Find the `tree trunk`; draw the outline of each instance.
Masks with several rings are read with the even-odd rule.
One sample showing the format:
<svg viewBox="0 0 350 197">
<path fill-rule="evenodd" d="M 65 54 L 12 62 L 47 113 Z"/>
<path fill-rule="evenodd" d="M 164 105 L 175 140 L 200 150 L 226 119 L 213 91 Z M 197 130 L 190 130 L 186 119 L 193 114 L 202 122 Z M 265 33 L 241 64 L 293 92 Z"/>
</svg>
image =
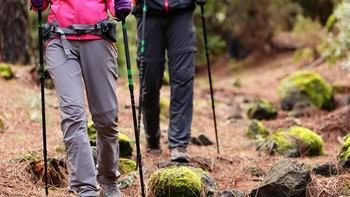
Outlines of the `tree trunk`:
<svg viewBox="0 0 350 197">
<path fill-rule="evenodd" d="M 17 63 L 28 64 L 30 60 L 29 47 L 29 42 L 30 40 L 28 32 L 28 26 L 29 22 L 28 13 L 28 9 L 29 9 L 27 0 L 2 0 L 0 8 L 0 62 Z"/>
</svg>

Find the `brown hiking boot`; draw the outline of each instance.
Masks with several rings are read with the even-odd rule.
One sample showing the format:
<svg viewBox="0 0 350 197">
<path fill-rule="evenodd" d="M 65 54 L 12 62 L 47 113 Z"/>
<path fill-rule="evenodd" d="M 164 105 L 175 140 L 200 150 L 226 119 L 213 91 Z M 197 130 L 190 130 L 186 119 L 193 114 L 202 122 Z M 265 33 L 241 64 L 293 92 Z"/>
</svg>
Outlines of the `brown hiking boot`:
<svg viewBox="0 0 350 197">
<path fill-rule="evenodd" d="M 187 153 L 186 147 L 174 147 L 176 148 L 171 149 L 170 154 L 171 161 L 180 162 L 186 162 L 186 163 L 190 161 L 190 159 Z"/>
</svg>

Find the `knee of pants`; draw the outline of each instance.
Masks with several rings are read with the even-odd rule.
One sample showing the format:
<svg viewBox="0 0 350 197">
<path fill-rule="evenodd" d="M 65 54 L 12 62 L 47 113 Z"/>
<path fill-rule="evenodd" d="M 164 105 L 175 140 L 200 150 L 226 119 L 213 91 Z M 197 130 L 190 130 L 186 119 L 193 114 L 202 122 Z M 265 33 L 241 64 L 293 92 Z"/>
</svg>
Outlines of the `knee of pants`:
<svg viewBox="0 0 350 197">
<path fill-rule="evenodd" d="M 79 130 L 80 132 L 82 127 L 83 128 L 87 121 L 87 115 L 84 107 L 83 107 L 79 105 L 70 105 L 68 106 L 62 106 L 60 107 L 61 111 L 61 119 L 62 117 L 61 125 L 62 131 L 68 136 L 73 136 L 74 133 L 78 133 Z M 75 131 L 72 134 L 71 131 Z"/>
<path fill-rule="evenodd" d="M 118 132 L 118 108 L 117 108 L 101 113 L 92 115 L 92 117 L 95 127 L 100 134 L 107 132 L 110 134 L 117 134 Z"/>
</svg>

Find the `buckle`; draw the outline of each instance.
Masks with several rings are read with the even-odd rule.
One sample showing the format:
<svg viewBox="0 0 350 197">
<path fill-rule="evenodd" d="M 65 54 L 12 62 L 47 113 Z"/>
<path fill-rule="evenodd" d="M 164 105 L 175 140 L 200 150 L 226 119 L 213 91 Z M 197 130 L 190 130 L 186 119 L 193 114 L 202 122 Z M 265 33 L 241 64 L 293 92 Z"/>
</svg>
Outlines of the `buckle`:
<svg viewBox="0 0 350 197">
<path fill-rule="evenodd" d="M 78 35 L 83 34 L 87 33 L 86 32 L 86 30 L 74 30 L 76 31 Z"/>
</svg>

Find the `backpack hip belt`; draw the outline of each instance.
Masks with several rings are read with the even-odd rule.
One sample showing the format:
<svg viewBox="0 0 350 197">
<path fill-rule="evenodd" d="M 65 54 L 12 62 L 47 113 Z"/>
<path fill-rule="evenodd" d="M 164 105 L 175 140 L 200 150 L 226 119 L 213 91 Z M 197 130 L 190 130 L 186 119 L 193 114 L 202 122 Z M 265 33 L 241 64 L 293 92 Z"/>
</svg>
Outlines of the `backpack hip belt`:
<svg viewBox="0 0 350 197">
<path fill-rule="evenodd" d="M 46 41 L 54 38 L 59 36 L 61 39 L 64 50 L 66 55 L 67 55 L 71 54 L 69 44 L 66 38 L 66 35 L 75 35 L 94 34 L 99 36 L 103 38 L 111 40 L 112 42 L 116 42 L 116 23 L 107 19 L 104 19 L 92 25 L 78 24 L 74 24 L 69 26 L 65 28 L 59 27 L 56 20 L 53 21 L 53 23 L 46 23 L 42 25 L 42 32 L 43 40 Z"/>
</svg>

